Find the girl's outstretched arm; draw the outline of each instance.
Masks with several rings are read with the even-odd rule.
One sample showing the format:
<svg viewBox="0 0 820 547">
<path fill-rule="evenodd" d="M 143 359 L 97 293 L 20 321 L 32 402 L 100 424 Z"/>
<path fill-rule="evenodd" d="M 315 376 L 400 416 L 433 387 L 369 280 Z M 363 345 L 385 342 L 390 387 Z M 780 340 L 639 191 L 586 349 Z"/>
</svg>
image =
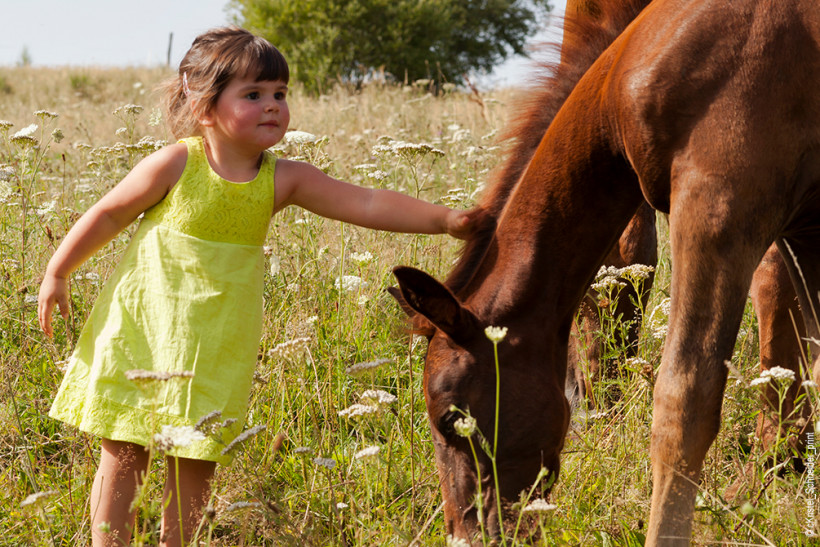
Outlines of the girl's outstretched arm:
<svg viewBox="0 0 820 547">
<path fill-rule="evenodd" d="M 276 211 L 290 205 L 297 205 L 322 216 L 370 228 L 398 232 L 437 234 L 443 232 L 464 240 L 473 230 L 473 218 L 467 213 L 413 198 L 395 191 L 364 188 L 332 178 L 310 164 L 278 159 L 276 166 Z"/>
<path fill-rule="evenodd" d="M 161 200 L 181 176 L 187 159 L 187 149 L 185 144 L 176 144 L 164 148 L 147 157 L 137 164 L 122 181 L 88 210 L 69 231 L 48 264 L 38 296 L 38 320 L 43 331 L 48 337 L 52 335 L 51 316 L 56 303 L 64 319 L 68 316 L 68 302 L 67 277 L 97 251 L 137 218 L 143 212 Z"/>
</svg>

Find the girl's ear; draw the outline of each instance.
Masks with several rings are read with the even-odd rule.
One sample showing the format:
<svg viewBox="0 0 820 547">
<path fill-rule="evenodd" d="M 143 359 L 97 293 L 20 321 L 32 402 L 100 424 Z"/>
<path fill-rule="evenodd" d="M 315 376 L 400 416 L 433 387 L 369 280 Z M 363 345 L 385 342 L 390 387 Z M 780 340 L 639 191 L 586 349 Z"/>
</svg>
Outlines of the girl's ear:
<svg viewBox="0 0 820 547">
<path fill-rule="evenodd" d="M 191 100 L 191 109 L 194 116 L 197 120 L 200 125 L 206 127 L 210 127 L 214 125 L 213 115 L 210 109 L 205 109 L 198 100 Z"/>
</svg>

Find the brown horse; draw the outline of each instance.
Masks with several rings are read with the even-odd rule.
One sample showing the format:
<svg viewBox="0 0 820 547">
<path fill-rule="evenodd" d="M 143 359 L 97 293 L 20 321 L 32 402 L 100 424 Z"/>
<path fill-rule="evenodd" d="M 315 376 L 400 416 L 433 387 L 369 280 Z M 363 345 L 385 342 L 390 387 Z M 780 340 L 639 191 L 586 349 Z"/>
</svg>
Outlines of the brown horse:
<svg viewBox="0 0 820 547">
<path fill-rule="evenodd" d="M 525 149 L 541 137 L 520 126 L 522 165 L 508 169 L 517 183 L 496 185 L 484 200 L 489 228 L 476 236 L 444 286 L 418 269 L 395 269 L 405 302 L 424 317 L 415 323 L 430 336 L 424 382 L 449 530 L 456 536 L 469 539 L 478 530 L 476 471 L 466 440 L 453 433 L 454 407 L 469 410 L 484 433 L 495 429 L 493 348 L 482 332 L 487 325 L 508 326 L 510 334 L 498 345 L 501 385 L 496 459 L 500 492 L 495 492 L 489 459 L 479 455 L 485 524 L 497 533 L 499 516 L 494 510 L 496 496 L 512 501 L 533 482 L 542 465 L 557 475 L 570 410 L 563 394 L 568 337 L 574 313 L 597 268 L 643 200 L 669 215 L 673 267 L 669 331 L 655 388 L 652 433 L 653 495 L 647 545 L 689 543 L 694 499 L 704 455 L 717 434 L 727 371 L 724 361 L 730 357 L 754 270 L 773 241 L 779 246 L 798 294 L 810 338 L 820 339 L 812 300 L 820 288 L 820 97 L 815 93 L 820 81 L 820 7 L 815 0 L 737 0 L 728 4 L 701 0 L 657 0 L 651 3 L 584 73 L 587 56 L 577 42 L 555 74 L 553 84 L 532 103 L 551 122 L 533 155 Z M 620 12 L 602 1 L 599 29 L 616 29 Z M 815 381 L 820 379 L 818 344 L 813 343 Z"/>
</svg>

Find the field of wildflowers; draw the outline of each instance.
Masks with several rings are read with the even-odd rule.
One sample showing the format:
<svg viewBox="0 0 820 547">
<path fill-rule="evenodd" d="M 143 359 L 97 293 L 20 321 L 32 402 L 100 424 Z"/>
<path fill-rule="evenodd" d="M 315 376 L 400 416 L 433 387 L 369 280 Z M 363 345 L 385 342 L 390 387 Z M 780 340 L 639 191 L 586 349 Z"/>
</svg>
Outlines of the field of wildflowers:
<svg viewBox="0 0 820 547">
<path fill-rule="evenodd" d="M 224 449 L 237 454 L 232 466 L 217 469 L 213 496 L 197 540 L 203 545 L 443 545 L 447 542 L 421 387 L 424 341 L 409 336 L 403 314 L 384 289 L 393 284 L 391 267 L 412 264 L 443 278 L 457 256 L 458 243 L 445 237 L 378 233 L 325 220 L 301 210 L 288 209 L 276 216 L 269 231 L 264 333 L 245 434 Z M 36 323 L 36 296 L 44 266 L 70 225 L 138 161 L 168 140 L 152 89 L 167 73 L 161 70 L 21 69 L 0 69 L 0 390 L 0 545 L 84 545 L 90 535 L 87 499 L 98 457 L 98 441 L 46 417 L 65 362 L 97 294 L 127 244 L 132 226 L 73 274 L 70 320 L 57 320 L 54 340 L 43 337 Z M 355 92 L 340 88 L 318 99 L 295 90 L 290 99 L 293 131 L 277 149 L 282 156 L 304 158 L 337 177 L 364 185 L 390 188 L 464 209 L 474 203 L 500 154 L 494 140 L 515 93 L 503 90 L 480 97 L 453 90 L 434 98 L 420 86 L 374 86 Z M 549 498 L 522 505 L 517 536 L 506 545 L 641 545 L 649 506 L 651 479 L 648 453 L 653 370 L 659 365 L 668 312 L 669 258 L 662 217 L 660 259 L 636 358 L 624 359 L 618 323 L 604 309 L 601 336 L 614 369 L 594 389 L 618 394 L 611 406 L 575 416 L 564 453 L 562 475 Z M 807 545 L 816 529 L 814 469 L 793 473 L 785 437 L 772 453 L 763 453 L 753 436 L 763 381 L 786 387 L 792 380 L 779 373 L 759 378 L 756 318 L 748 305 L 730 368 L 721 432 L 707 459 L 696 512 L 696 540 L 703 545 Z M 162 458 L 156 459 L 139 508 L 135 545 L 158 544 Z M 209 414 L 193 432 L 158 426 L 155 451 L 214 435 L 227 424 Z M 597 287 L 613 302 L 624 278 L 639 283 L 640 269 L 630 272 L 601 271 Z M 157 378 L 134 372 L 134 382 L 186 381 L 177 377 Z M 724 491 L 740 478 L 740 496 L 727 501 Z M 817 404 L 816 387 L 802 404 Z"/>
</svg>

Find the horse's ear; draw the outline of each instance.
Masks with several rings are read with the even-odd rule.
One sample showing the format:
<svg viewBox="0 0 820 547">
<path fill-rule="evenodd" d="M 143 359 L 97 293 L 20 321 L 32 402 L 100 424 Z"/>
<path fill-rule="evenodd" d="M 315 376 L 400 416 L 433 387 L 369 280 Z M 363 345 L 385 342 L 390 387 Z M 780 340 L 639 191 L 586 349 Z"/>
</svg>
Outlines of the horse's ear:
<svg viewBox="0 0 820 547">
<path fill-rule="evenodd" d="M 478 319 L 467 309 L 460 302 L 450 290 L 427 273 L 417 269 L 409 267 L 400 266 L 394 268 L 393 272 L 399 283 L 401 298 L 404 303 L 402 307 L 406 306 L 425 317 L 457 343 L 462 344 L 470 340 L 480 330 Z"/>
<path fill-rule="evenodd" d="M 407 302 L 404 298 L 399 288 L 393 287 L 391 286 L 386 289 L 389 294 L 396 300 L 400 307 L 410 318 L 414 318 L 417 313 Z"/>
</svg>

